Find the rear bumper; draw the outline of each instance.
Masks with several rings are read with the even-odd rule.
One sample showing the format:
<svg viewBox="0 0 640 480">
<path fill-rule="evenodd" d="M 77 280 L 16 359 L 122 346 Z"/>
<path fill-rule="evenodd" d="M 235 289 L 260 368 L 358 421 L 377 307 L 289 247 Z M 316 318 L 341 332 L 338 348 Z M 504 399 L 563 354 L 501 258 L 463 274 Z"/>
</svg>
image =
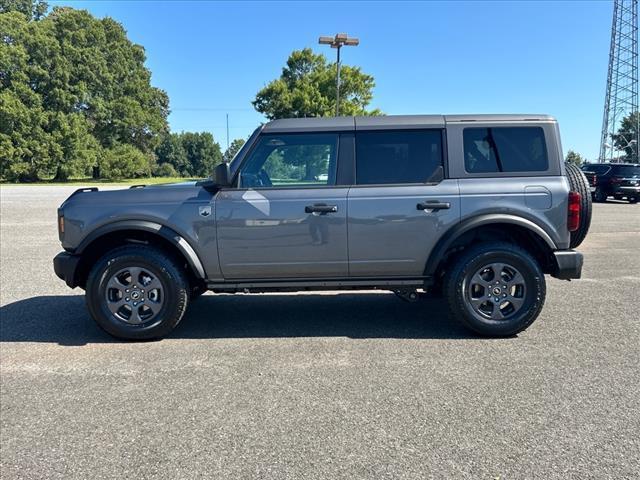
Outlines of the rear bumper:
<svg viewBox="0 0 640 480">
<path fill-rule="evenodd" d="M 574 250 L 560 250 L 554 252 L 554 255 L 557 267 L 555 272 L 551 275 L 556 278 L 567 280 L 580 278 L 583 264 L 583 256 L 581 253 Z"/>
<path fill-rule="evenodd" d="M 65 282 L 70 288 L 74 288 L 79 285 L 76 282 L 76 276 L 77 268 L 80 258 L 80 257 L 66 252 L 62 252 L 54 257 L 53 262 L 54 271 L 59 278 L 65 281 Z"/>
</svg>

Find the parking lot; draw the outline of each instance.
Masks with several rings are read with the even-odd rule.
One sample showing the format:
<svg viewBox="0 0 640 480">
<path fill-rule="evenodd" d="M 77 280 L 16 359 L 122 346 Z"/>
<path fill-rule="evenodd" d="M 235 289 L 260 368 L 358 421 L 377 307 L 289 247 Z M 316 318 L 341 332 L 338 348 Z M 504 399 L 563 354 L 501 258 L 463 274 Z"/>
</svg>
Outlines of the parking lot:
<svg viewBox="0 0 640 480">
<path fill-rule="evenodd" d="M 592 230 L 580 250 L 586 255 L 582 280 L 565 282 L 549 278 L 547 302 L 538 321 L 522 335 L 506 339 L 476 338 L 448 317 L 442 301 L 429 300 L 408 304 L 388 293 L 271 295 L 206 295 L 192 304 L 187 316 L 167 340 L 141 343 L 120 343 L 98 330 L 86 312 L 81 289 L 70 290 L 53 273 L 51 259 L 60 250 L 56 228 L 56 208 L 75 187 L 1 187 L 1 256 L 0 341 L 1 407 L 0 476 L 6 478 L 264 478 L 268 479 L 343 478 L 638 478 L 640 462 L 640 207 L 622 202 L 595 204 Z"/>
</svg>

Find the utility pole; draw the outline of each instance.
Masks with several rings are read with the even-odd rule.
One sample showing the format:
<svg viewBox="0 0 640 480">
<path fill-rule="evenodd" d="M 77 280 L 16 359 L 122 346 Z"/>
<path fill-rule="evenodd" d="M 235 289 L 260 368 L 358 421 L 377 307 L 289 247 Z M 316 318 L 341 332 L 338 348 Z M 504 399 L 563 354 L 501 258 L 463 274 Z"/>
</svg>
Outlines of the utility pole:
<svg viewBox="0 0 640 480">
<path fill-rule="evenodd" d="M 227 151 L 229 148 L 229 115 L 227 112 L 226 117 L 226 135 Z"/>
<path fill-rule="evenodd" d="M 359 45 L 359 39 L 354 37 L 350 37 L 345 33 L 337 33 L 334 37 L 326 36 L 321 36 L 319 39 L 319 44 L 329 45 L 337 50 L 336 79 L 336 116 L 340 116 L 340 72 L 341 66 L 340 51 L 342 46 L 355 46 Z"/>
</svg>

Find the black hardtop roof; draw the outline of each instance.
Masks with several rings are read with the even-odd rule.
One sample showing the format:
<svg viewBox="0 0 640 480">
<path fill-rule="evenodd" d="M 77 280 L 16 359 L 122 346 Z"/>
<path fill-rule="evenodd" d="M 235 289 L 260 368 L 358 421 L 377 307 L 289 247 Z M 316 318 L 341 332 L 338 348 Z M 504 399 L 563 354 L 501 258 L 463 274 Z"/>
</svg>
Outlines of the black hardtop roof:
<svg viewBox="0 0 640 480">
<path fill-rule="evenodd" d="M 262 132 L 267 133 L 298 132 L 306 132 L 359 130 L 428 128 L 444 128 L 447 123 L 476 122 L 555 122 L 555 118 L 549 115 L 533 114 L 469 114 L 465 115 L 394 115 L 346 117 L 298 118 L 280 119 L 265 123 Z"/>
</svg>

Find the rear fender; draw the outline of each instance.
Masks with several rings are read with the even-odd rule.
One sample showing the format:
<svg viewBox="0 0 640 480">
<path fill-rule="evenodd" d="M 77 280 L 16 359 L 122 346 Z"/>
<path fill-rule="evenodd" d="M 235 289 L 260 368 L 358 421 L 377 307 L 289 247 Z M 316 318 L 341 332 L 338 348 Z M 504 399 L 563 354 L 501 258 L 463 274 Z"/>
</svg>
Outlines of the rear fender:
<svg viewBox="0 0 640 480">
<path fill-rule="evenodd" d="M 552 250 L 557 250 L 557 247 L 550 235 L 540 226 L 532 221 L 515 215 L 505 214 L 488 214 L 468 219 L 460 223 L 453 227 L 439 240 L 428 259 L 425 268 L 425 276 L 432 276 L 436 273 L 440 263 L 449 249 L 459 237 L 465 233 L 481 226 L 507 224 L 517 225 L 525 228 L 538 236 Z"/>
</svg>

